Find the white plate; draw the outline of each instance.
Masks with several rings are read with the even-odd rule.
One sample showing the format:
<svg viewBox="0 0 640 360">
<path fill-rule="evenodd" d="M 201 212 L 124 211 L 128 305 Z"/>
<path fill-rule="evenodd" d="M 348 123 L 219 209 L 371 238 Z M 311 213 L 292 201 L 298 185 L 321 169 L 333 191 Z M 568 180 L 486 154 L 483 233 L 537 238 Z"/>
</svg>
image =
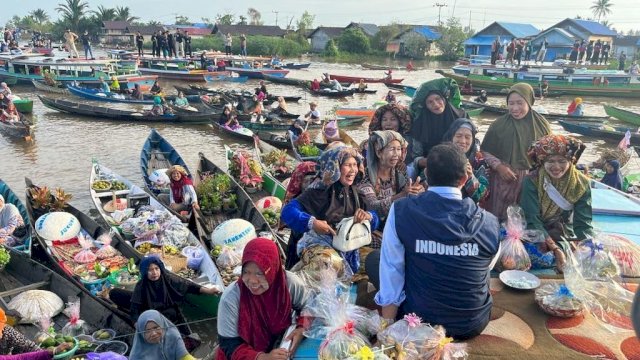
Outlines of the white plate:
<svg viewBox="0 0 640 360">
<path fill-rule="evenodd" d="M 517 289 L 526 290 L 531 290 L 539 287 L 541 283 L 539 278 L 532 274 L 528 272 L 517 270 L 508 270 L 500 273 L 499 277 L 502 282 L 506 285 L 513 288 Z M 529 285 L 524 284 L 528 283 Z"/>
</svg>

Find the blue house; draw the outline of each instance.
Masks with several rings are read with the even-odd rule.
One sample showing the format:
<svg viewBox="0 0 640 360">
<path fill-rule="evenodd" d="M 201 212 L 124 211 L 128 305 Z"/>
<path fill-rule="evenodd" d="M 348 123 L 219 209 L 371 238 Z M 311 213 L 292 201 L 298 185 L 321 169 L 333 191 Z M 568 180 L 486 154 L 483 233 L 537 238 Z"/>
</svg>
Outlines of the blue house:
<svg viewBox="0 0 640 360">
<path fill-rule="evenodd" d="M 617 33 L 606 26 L 595 21 L 579 19 L 566 19 L 545 30 L 532 39 L 533 50 L 536 54 L 545 36 L 549 46 L 544 61 L 551 61 L 562 58 L 568 58 L 575 41 L 585 41 L 586 43 L 599 40 L 604 43 L 607 43 L 613 46 L 614 40 L 616 39 Z"/>
<path fill-rule="evenodd" d="M 538 34 L 539 30 L 530 24 L 511 23 L 503 22 L 494 22 L 471 37 L 464 42 L 465 48 L 465 56 L 476 55 L 491 55 L 491 45 L 496 38 L 500 39 L 501 44 L 505 45 L 514 38 L 518 39 L 523 38 L 530 38 Z"/>
</svg>

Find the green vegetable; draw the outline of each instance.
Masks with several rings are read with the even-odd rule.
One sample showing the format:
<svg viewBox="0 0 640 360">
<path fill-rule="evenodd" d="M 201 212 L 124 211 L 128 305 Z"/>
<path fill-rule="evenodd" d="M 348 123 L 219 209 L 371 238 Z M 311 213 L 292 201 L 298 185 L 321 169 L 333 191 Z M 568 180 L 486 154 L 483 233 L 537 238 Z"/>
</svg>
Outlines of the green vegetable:
<svg viewBox="0 0 640 360">
<path fill-rule="evenodd" d="M 3 267 L 7 265 L 10 261 L 11 256 L 10 255 L 9 250 L 8 250 L 4 247 L 0 247 L 0 267 Z"/>
<path fill-rule="evenodd" d="M 299 146 L 298 150 L 300 154 L 306 157 L 319 156 L 321 151 L 320 150 L 317 146 L 310 144 L 308 145 L 303 145 Z"/>
</svg>

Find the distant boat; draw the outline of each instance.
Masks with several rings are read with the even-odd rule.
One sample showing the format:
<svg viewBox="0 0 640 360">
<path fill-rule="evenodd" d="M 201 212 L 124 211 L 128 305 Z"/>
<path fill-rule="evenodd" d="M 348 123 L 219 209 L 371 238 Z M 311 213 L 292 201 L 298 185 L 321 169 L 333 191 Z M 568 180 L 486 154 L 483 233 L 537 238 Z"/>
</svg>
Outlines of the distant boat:
<svg viewBox="0 0 640 360">
<path fill-rule="evenodd" d="M 558 120 L 559 123 L 566 131 L 604 140 L 608 140 L 614 142 L 619 142 L 625 135 L 627 131 L 631 131 L 631 140 L 630 138 L 631 145 L 640 146 L 640 134 L 636 133 L 635 130 L 627 127 L 608 127 L 602 128 L 601 125 L 593 123 L 583 123 L 578 121 Z"/>
<path fill-rule="evenodd" d="M 622 121 L 633 125 L 640 126 L 640 114 L 638 113 L 617 107 L 606 105 L 604 105 L 605 112 L 609 115 Z"/>
<path fill-rule="evenodd" d="M 364 80 L 365 83 L 392 83 L 396 84 L 401 83 L 404 79 L 400 78 L 400 79 L 376 78 L 361 77 L 355 76 L 329 74 L 330 79 L 334 79 L 340 82 L 344 82 L 359 83 L 360 80 Z"/>
</svg>

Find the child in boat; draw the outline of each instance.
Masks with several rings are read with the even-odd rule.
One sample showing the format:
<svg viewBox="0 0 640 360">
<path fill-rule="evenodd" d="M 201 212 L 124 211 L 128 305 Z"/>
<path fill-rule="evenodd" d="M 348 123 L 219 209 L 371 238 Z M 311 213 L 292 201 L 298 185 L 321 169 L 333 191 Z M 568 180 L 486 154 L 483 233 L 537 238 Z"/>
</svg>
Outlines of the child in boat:
<svg viewBox="0 0 640 360">
<path fill-rule="evenodd" d="M 582 116 L 584 111 L 582 102 L 583 102 L 582 98 L 578 97 L 576 97 L 569 106 L 567 110 L 568 115 L 573 116 L 579 117 Z"/>
<path fill-rule="evenodd" d="M 317 108 L 317 103 L 313 102 L 309 102 L 310 112 L 306 113 L 304 117 L 305 117 L 306 121 L 311 121 L 313 125 L 314 124 L 319 124 L 320 122 L 320 116 L 321 116 L 320 112 Z"/>
</svg>

